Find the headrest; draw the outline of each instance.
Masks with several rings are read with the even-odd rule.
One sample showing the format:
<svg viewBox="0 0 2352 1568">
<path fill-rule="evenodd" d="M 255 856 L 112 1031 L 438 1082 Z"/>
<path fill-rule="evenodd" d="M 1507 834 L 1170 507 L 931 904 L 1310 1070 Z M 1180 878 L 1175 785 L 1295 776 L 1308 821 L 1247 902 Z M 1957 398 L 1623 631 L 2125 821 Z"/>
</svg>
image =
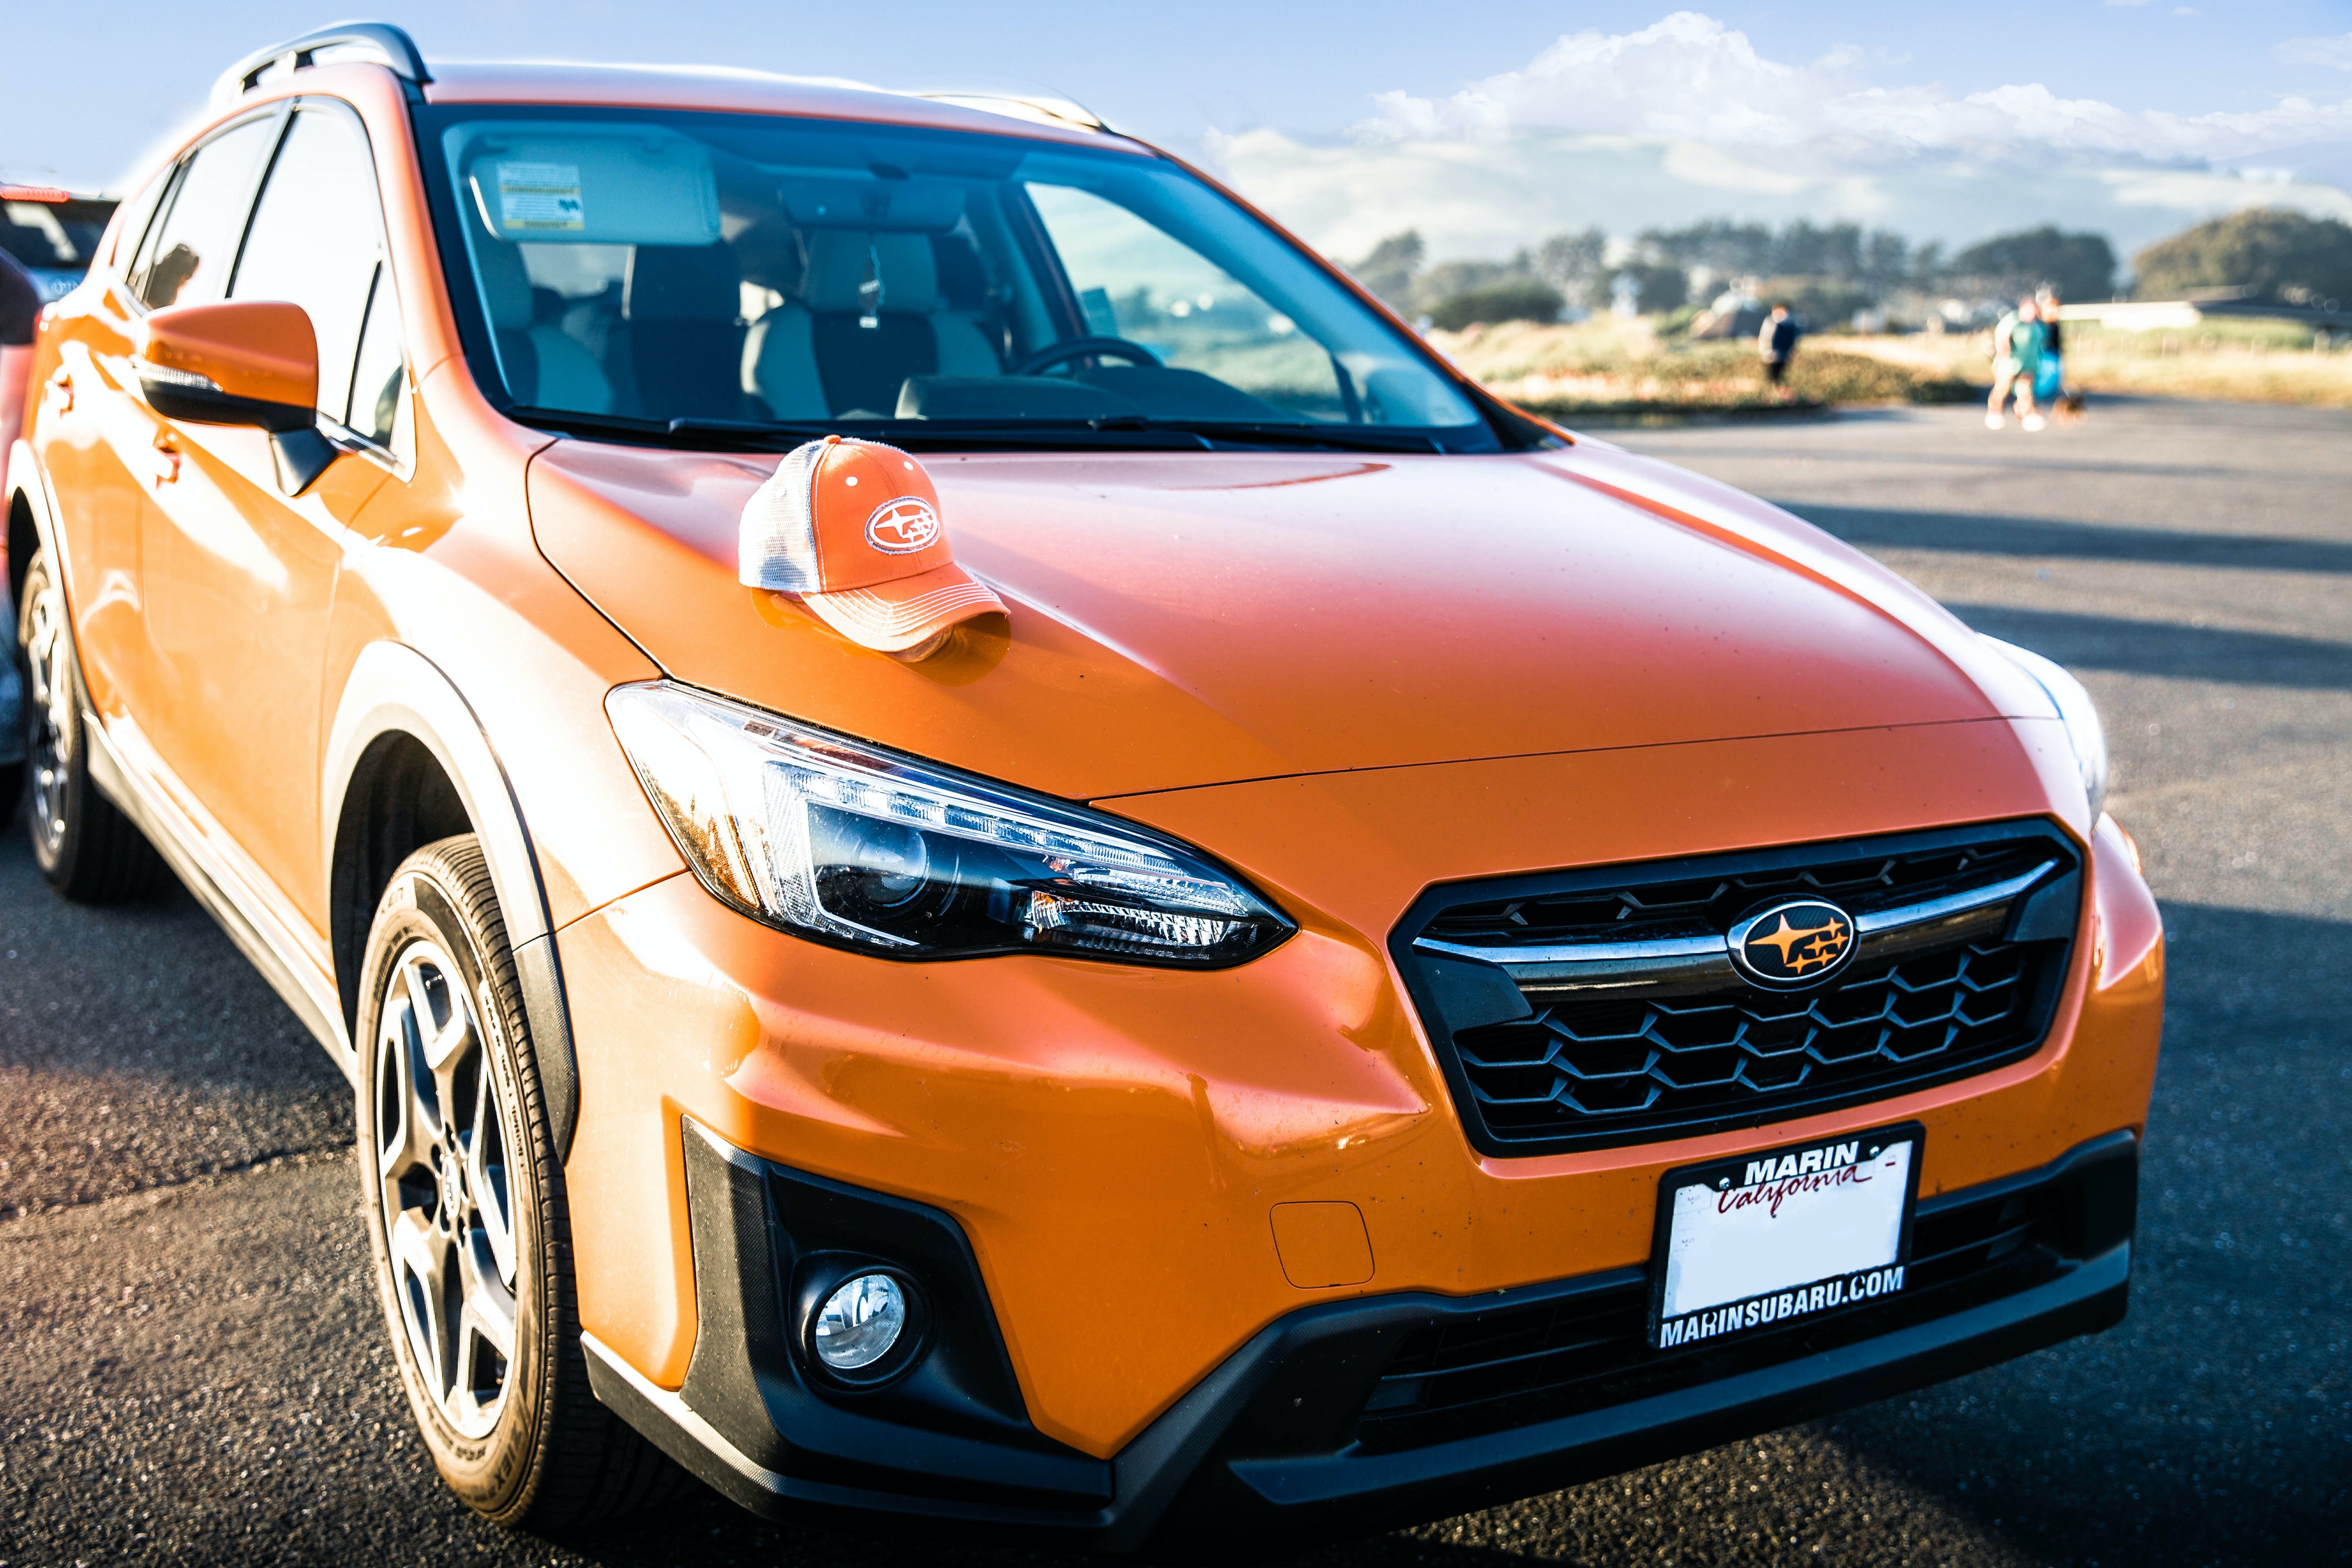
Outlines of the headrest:
<svg viewBox="0 0 2352 1568">
<path fill-rule="evenodd" d="M 804 265 L 801 238 L 793 226 L 782 218 L 761 219 L 736 236 L 733 245 L 743 282 L 785 293 L 796 291 L 804 275 Z"/>
<path fill-rule="evenodd" d="M 478 273 L 485 307 L 496 330 L 524 330 L 531 326 L 533 315 L 531 287 L 519 245 L 477 237 L 473 242 Z"/>
<path fill-rule="evenodd" d="M 624 314 L 631 321 L 733 321 L 741 313 L 740 272 L 732 247 L 723 242 L 710 246 L 681 247 L 638 245 L 632 254 L 625 286 Z"/>
<path fill-rule="evenodd" d="M 939 308 L 938 273 L 929 236 L 923 234 L 823 229 L 808 231 L 808 264 L 801 301 L 814 312 L 850 312 L 864 310 L 860 286 L 877 275 L 882 285 L 881 312 L 891 314 L 928 314 Z"/>
</svg>

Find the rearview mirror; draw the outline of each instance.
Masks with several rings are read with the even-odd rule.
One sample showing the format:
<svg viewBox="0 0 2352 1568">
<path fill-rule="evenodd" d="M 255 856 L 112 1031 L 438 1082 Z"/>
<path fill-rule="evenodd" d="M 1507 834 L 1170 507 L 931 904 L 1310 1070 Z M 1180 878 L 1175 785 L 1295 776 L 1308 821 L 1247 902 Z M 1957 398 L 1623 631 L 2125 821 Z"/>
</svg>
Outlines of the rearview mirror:
<svg viewBox="0 0 2352 1568">
<path fill-rule="evenodd" d="M 231 301 L 163 309 L 145 318 L 145 345 L 134 363 L 142 393 L 152 408 L 167 418 L 199 424 L 256 426 L 268 432 L 280 489 L 297 496 L 321 474 L 337 453 L 317 427 L 318 357 L 313 326 L 302 307 L 282 301 Z"/>
</svg>

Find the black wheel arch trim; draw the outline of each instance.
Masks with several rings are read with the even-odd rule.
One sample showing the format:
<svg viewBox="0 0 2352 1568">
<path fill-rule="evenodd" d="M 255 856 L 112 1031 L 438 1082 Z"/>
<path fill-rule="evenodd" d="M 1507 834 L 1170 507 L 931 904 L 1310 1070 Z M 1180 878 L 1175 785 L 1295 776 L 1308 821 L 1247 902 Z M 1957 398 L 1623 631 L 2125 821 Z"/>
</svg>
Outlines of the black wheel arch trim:
<svg viewBox="0 0 2352 1568">
<path fill-rule="evenodd" d="M 537 854 L 509 780 L 476 713 L 452 679 L 425 656 L 401 643 L 377 642 L 362 650 L 344 683 L 323 751 L 320 863 L 332 879 L 344 800 L 361 758 L 378 738 L 395 731 L 406 733 L 430 752 L 456 789 L 490 866 L 508 930 L 559 1159 L 568 1158 L 579 1115 L 578 1073 L 563 981 Z M 92 714 L 94 782 L 139 826 L 347 1074 L 356 1071 L 351 1031 L 356 973 L 328 977 L 342 997 L 340 1011 L 321 1006 L 289 951 L 279 952 L 268 921 L 193 842 L 193 834 L 151 803 Z M 60 590 L 70 595 L 72 575 L 43 469 L 29 443 L 20 437 L 11 448 L 7 511 L 23 497 L 40 545 L 58 566 Z M 21 577 L 24 563 L 9 558 L 10 578 Z"/>
<path fill-rule="evenodd" d="M 372 747 L 388 736 L 402 736 L 421 745 L 447 779 L 488 861 L 507 929 L 559 1161 L 567 1159 L 577 1127 L 579 1104 L 578 1069 L 555 935 L 536 851 L 509 776 L 473 708 L 452 679 L 426 656 L 404 644 L 381 640 L 363 647 L 345 680 L 323 749 L 320 863 L 334 879 L 340 858 L 348 853 L 341 820 L 353 782 Z M 337 952 L 337 980 L 348 1030 L 356 1003 L 356 970 Z M 340 891 L 330 883 L 331 903 Z"/>
</svg>

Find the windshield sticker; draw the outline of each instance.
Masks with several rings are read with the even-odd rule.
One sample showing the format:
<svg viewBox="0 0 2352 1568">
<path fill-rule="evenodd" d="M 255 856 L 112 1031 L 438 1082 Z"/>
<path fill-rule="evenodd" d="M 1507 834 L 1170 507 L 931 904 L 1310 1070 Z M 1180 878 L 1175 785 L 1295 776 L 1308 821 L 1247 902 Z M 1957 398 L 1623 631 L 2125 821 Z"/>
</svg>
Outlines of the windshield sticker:
<svg viewBox="0 0 2352 1568">
<path fill-rule="evenodd" d="M 585 226 L 578 165 L 541 163 L 499 163 L 497 167 L 501 227 L 507 230 L 579 230 Z"/>
</svg>

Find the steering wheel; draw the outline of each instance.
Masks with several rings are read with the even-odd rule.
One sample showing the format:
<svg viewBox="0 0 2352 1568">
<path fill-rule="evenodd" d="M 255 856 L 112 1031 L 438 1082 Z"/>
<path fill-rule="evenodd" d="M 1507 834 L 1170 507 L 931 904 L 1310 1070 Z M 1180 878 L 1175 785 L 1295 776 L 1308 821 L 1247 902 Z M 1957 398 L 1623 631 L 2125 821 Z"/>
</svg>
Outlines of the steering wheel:
<svg viewBox="0 0 2352 1568">
<path fill-rule="evenodd" d="M 1162 369 L 1161 362 L 1150 349 L 1127 340 L 1111 336 L 1085 336 L 1052 344 L 1025 358 L 1009 373 L 1014 375 L 1027 376 L 1040 374 L 1045 370 L 1073 360 L 1103 356 L 1118 358 L 1139 366 Z"/>
</svg>

